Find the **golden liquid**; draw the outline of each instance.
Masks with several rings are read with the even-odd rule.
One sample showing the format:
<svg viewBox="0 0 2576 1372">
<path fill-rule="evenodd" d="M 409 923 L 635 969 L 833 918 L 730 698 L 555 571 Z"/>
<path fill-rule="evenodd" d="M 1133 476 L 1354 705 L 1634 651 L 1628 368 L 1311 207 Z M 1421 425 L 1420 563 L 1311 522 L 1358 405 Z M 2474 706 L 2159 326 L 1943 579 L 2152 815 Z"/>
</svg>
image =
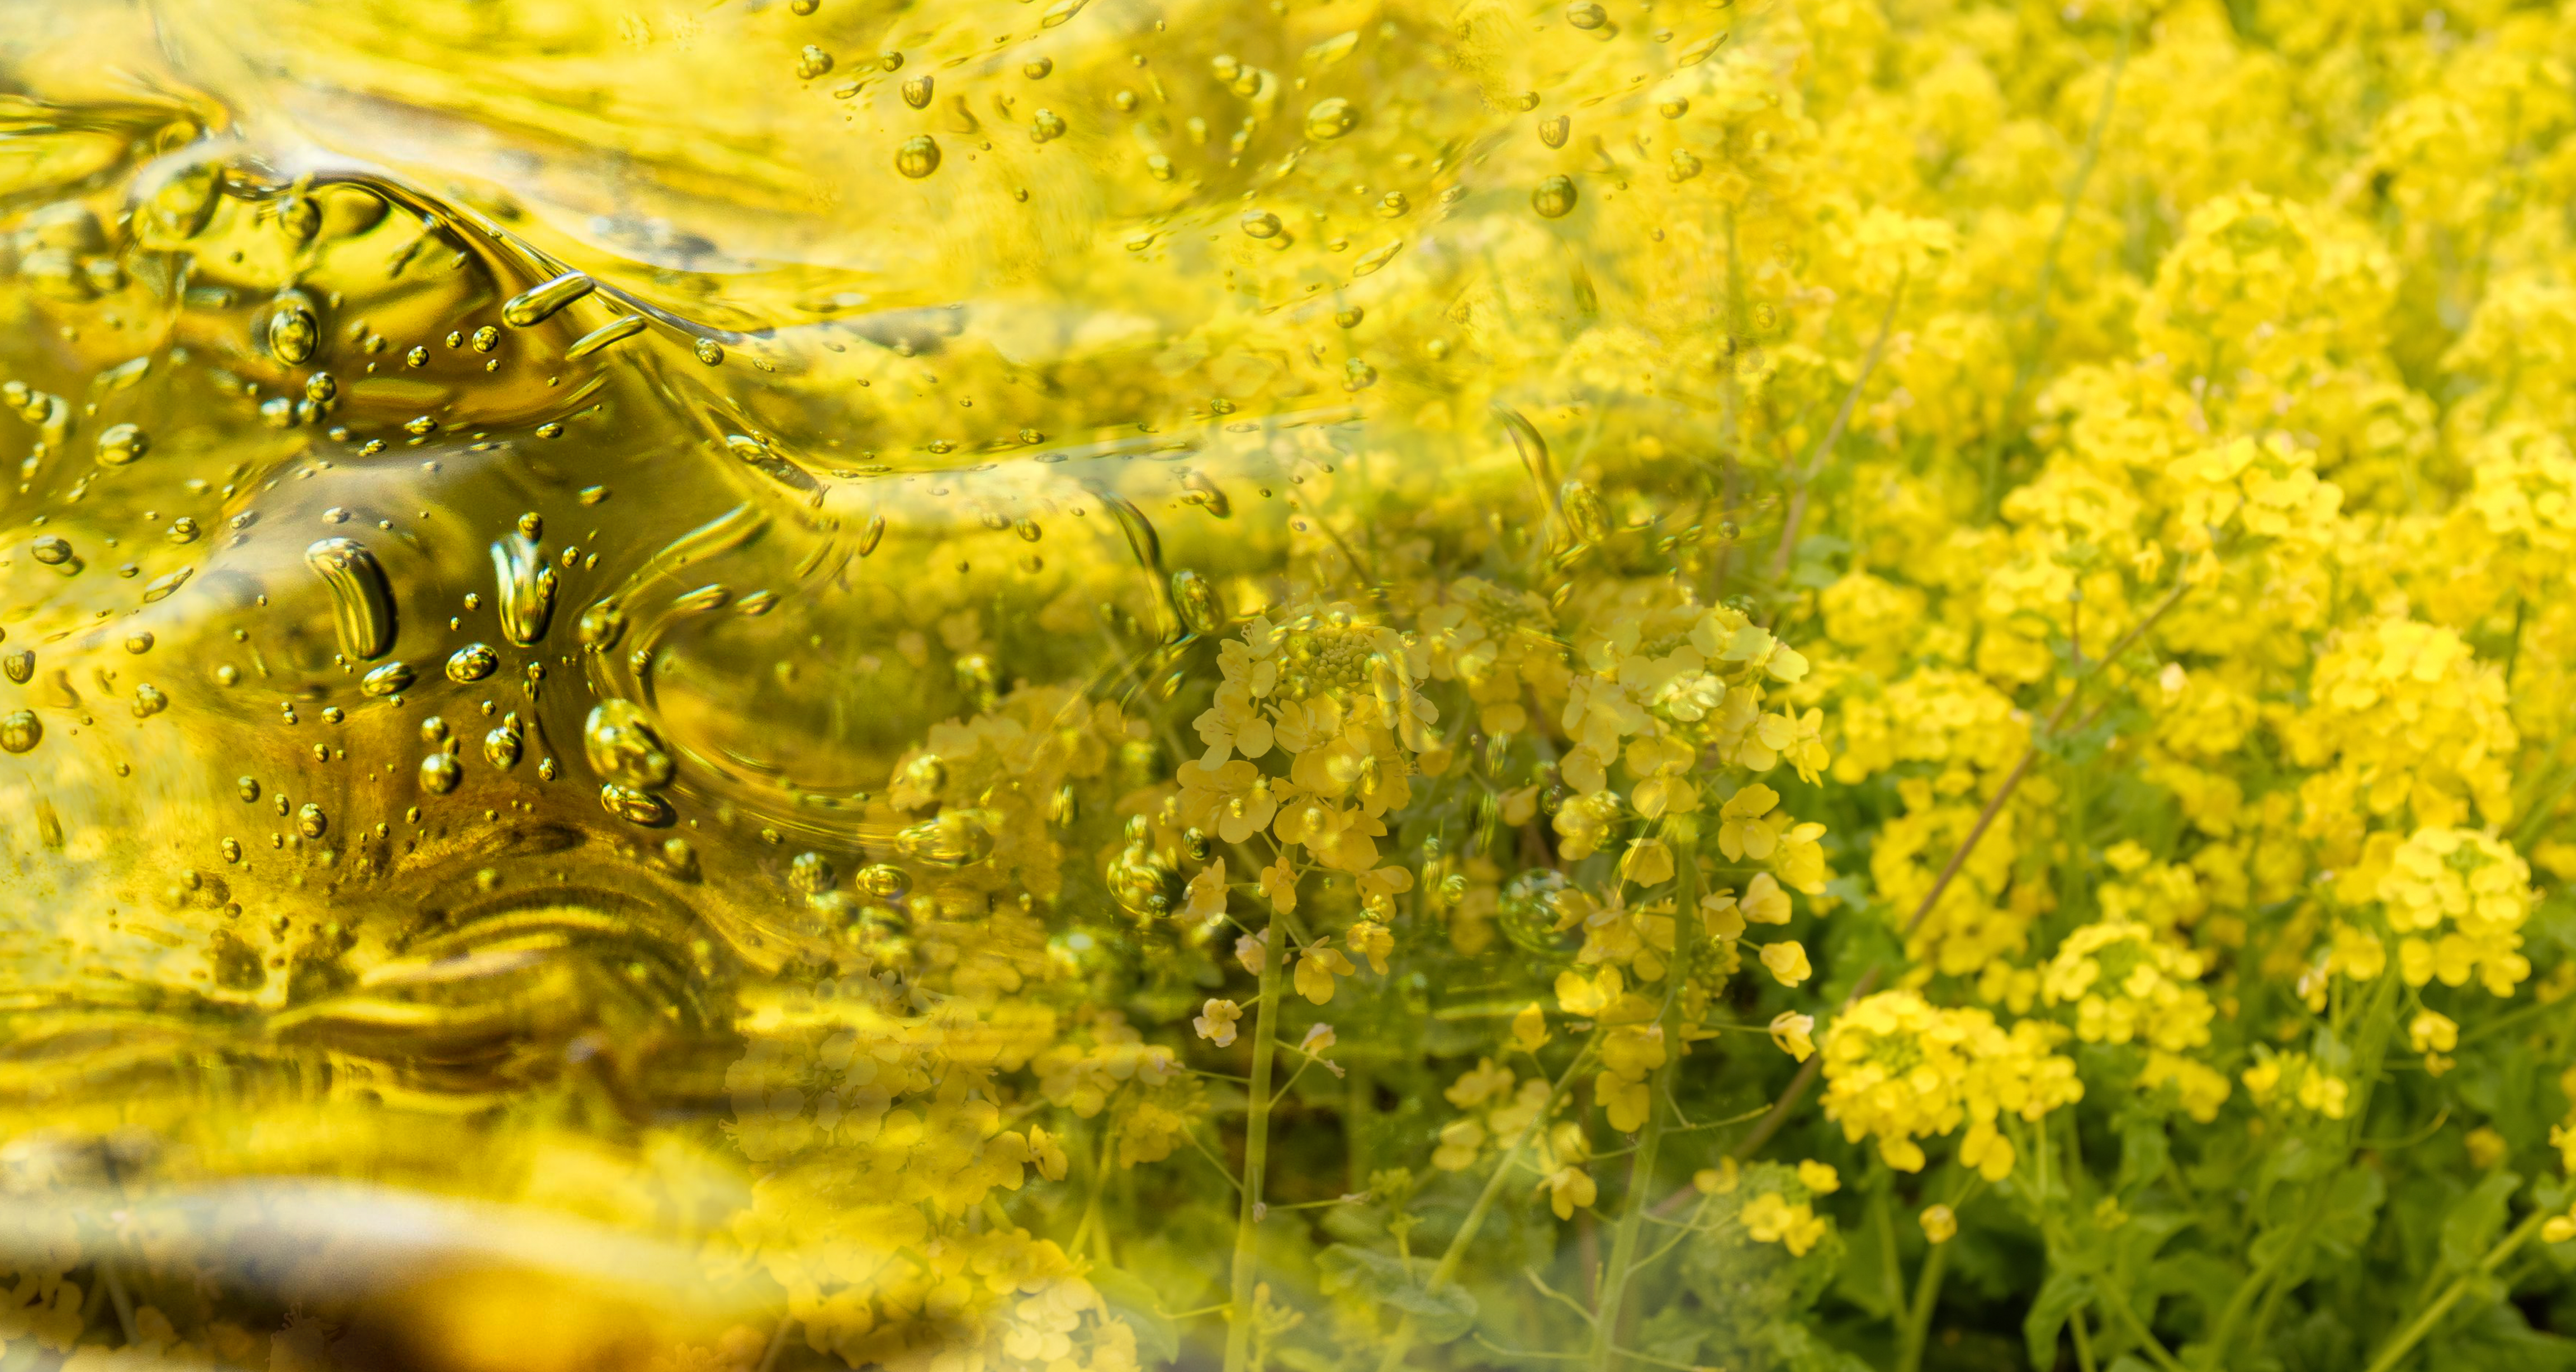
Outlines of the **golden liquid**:
<svg viewBox="0 0 2576 1372">
<path fill-rule="evenodd" d="M 1525 560 L 1567 478 L 1566 520 L 1670 525 L 1661 565 L 1704 587 L 1719 577 L 1717 448 L 1770 241 L 1727 207 L 1758 189 L 1769 110 L 1676 124 L 1658 101 L 1718 98 L 1711 46 L 1737 16 L 1693 5 L 1585 33 L 1497 6 L 942 0 L 938 5 L 19 0 L 1 11 L 0 250 L 0 456 L 17 466 L 0 532 L 0 845 L 0 1134 L 23 1323 L 182 1366 L 484 1368 L 917 1364 L 962 1348 L 1015 1367 L 1054 1356 L 1002 1350 L 993 1284 L 949 1260 L 1012 1223 L 1063 1244 L 1081 1231 L 1081 1182 L 923 1200 L 950 1155 L 812 1143 L 850 1048 L 986 1033 L 1003 1103 L 1034 1101 L 1029 1061 L 1105 996 L 1154 1033 L 1186 1031 L 1216 956 L 1170 933 L 1143 938 L 1119 897 L 1177 895 L 1189 837 L 1157 819 L 1149 861 L 1122 866 L 1123 804 L 1195 754 L 1215 635 L 1262 607 Z M 1221 1301 L 1232 1192 L 1186 1150 L 1110 1190 L 1121 1258 L 1179 1312 Z M 1296 1198 L 1369 1184 L 1334 1144 L 1281 1162 Z M 890 1292 L 864 1332 L 790 1314 L 801 1304 Z M 978 751 L 937 727 L 983 715 L 1024 726 Z M 1208 1359 L 1224 1323 L 1203 1313 L 1171 1326 Z M 1156 1219 L 1178 1187 L 1218 1220 Z M 916 1114 L 966 1107 L 922 1087 Z"/>
</svg>

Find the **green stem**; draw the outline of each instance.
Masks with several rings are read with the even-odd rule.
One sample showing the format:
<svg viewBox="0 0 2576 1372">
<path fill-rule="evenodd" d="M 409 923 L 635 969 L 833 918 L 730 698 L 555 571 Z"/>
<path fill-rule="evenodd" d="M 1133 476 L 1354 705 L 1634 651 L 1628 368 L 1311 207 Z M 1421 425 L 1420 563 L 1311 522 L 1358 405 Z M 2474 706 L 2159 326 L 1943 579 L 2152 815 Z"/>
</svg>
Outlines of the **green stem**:
<svg viewBox="0 0 2576 1372">
<path fill-rule="evenodd" d="M 2277 1281 L 2290 1261 L 2303 1253 L 2312 1232 L 2323 1221 L 2332 1193 L 2330 1183 L 2321 1182 L 2316 1195 L 2301 1218 L 2291 1238 L 2240 1285 L 2219 1319 L 2209 1344 L 2224 1361 L 2235 1344 L 2235 1333 L 2258 1293 L 2267 1297 L 2256 1327 L 2267 1328 L 2278 1307 L 2278 1292 L 2267 1292 L 2265 1287 Z M 2355 1057 L 2356 1070 L 2345 1143 L 2347 1160 L 2367 1116 L 2370 1097 L 2382 1061 L 2398 978 L 2384 974 L 2375 987 L 2362 1029 L 2364 1044 Z"/>
<path fill-rule="evenodd" d="M 2071 1315 L 2069 1324 L 2079 1372 L 2098 1372 L 2097 1362 L 2091 1347 L 2090 1335 L 2082 1311 L 2078 1310 Z"/>
<path fill-rule="evenodd" d="M 1912 1308 L 1906 1315 L 1902 1331 L 1897 1372 L 1919 1372 L 1933 1312 L 1937 1304 L 1939 1290 L 1945 1270 L 1949 1245 L 1944 1243 L 1932 1247 L 1919 1274 Z"/>
<path fill-rule="evenodd" d="M 1642 1218 L 1650 1206 L 1649 1192 L 1654 1184 L 1655 1164 L 1663 1130 L 1663 1103 L 1670 1093 L 1670 1080 L 1680 1056 L 1675 1017 L 1679 988 L 1688 976 L 1687 962 L 1679 960 L 1665 968 L 1666 992 L 1656 1025 L 1665 1038 L 1666 1052 L 1649 1093 L 1648 1114 L 1641 1127 L 1609 1261 L 1600 1291 L 1591 1357 L 1596 1372 L 1614 1372 L 1621 1316 L 1628 1280 L 1632 1270 Z M 1677 842 L 1683 856 L 1681 881 L 1677 889 L 1676 907 L 1687 911 L 1697 908 L 1695 842 Z"/>
<path fill-rule="evenodd" d="M 2105 1292 L 2099 1303 L 2111 1312 L 2164 1372 L 2188 1372 L 2148 1329 L 2128 1304 L 2125 1292 Z M 2081 1337 L 2080 1311 L 2076 1317 Z"/>
<path fill-rule="evenodd" d="M 1427 1285 L 1433 1291 L 1451 1283 L 1466 1251 L 1528 1144 L 1543 1129 L 1578 1073 L 1590 1060 L 1602 1032 L 1597 1026 L 1589 1040 L 1553 1083 L 1550 1095 L 1540 1111 L 1503 1153 L 1457 1232 L 1434 1267 Z M 1402 1366 L 1416 1332 L 1416 1318 L 1409 1312 L 1400 1318 L 1379 1365 L 1380 1372 L 1394 1372 Z"/>
<path fill-rule="evenodd" d="M 2433 1328 L 2470 1289 L 2477 1279 L 2491 1272 L 2542 1227 L 2553 1211 L 2541 1210 L 2534 1213 L 2501 1240 L 2480 1262 L 2475 1270 L 2461 1275 L 2429 1306 L 2380 1352 L 2369 1366 L 2368 1372 L 2390 1372 Z"/>
<path fill-rule="evenodd" d="M 1252 1065 L 1240 1210 L 1233 1256 L 1228 1338 L 1224 1366 L 1225 1372 L 1243 1372 L 1249 1363 L 1255 1319 L 1253 1298 L 1258 1267 L 1256 1229 L 1263 1210 L 1261 1199 L 1266 1161 L 1281 970 L 1286 957 L 1275 914 L 1264 935 L 1268 945 L 1260 973 L 1258 1006 L 1252 1046 Z"/>
</svg>

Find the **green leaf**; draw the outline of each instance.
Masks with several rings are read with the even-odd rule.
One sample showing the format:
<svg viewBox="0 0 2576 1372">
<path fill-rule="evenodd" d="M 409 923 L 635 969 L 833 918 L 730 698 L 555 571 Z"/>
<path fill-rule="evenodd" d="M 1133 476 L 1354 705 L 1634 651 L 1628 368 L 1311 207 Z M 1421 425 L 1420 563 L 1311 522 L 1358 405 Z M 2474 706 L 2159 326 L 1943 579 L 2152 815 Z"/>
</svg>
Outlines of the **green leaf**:
<svg viewBox="0 0 2576 1372">
<path fill-rule="evenodd" d="M 2475 1268 L 2500 1235 L 2506 1216 L 2506 1203 L 2523 1179 L 2507 1168 L 2487 1173 L 2474 1188 L 2454 1202 L 2442 1222 L 2440 1248 L 2445 1268 L 2463 1273 Z"/>
<path fill-rule="evenodd" d="M 2170 1153 L 2168 1138 L 2163 1120 L 2155 1118 L 2129 1120 L 2120 1131 L 2121 1151 L 2120 1168 L 2115 1188 L 2123 1198 L 2132 1199 L 2165 1171 Z"/>
<path fill-rule="evenodd" d="M 2380 1173 L 2373 1167 L 2353 1167 L 2336 1176 L 2330 1186 L 2323 1213 L 2314 1231 L 2317 1244 L 2336 1257 L 2350 1257 L 2360 1250 L 2376 1227 L 2378 1214 L 2385 1199 L 2386 1185 Z"/>
<path fill-rule="evenodd" d="M 2091 1301 L 2094 1291 L 2090 1278 L 2054 1267 L 2032 1304 L 2024 1322 L 2024 1334 L 2033 1367 L 2052 1367 L 2056 1365 L 2058 1339 L 2063 1326 L 2073 1314 Z"/>
<path fill-rule="evenodd" d="M 1351 1290 L 1416 1318 L 1417 1335 L 1430 1344 L 1446 1343 L 1464 1335 L 1477 1319 L 1477 1304 L 1472 1294 L 1453 1282 L 1432 1290 L 1426 1286 L 1433 1264 L 1426 1259 L 1414 1258 L 1410 1269 L 1394 1255 L 1335 1243 L 1322 1250 L 1317 1259 L 1321 1288 L 1328 1294 Z"/>
<path fill-rule="evenodd" d="M 1102 1267 L 1088 1273 L 1088 1279 L 1114 1314 L 1125 1321 L 1134 1330 L 1140 1362 L 1168 1364 L 1177 1360 L 1181 1351 L 1177 1326 L 1159 1312 L 1158 1296 L 1153 1286 L 1140 1277 L 1119 1269 Z"/>
</svg>

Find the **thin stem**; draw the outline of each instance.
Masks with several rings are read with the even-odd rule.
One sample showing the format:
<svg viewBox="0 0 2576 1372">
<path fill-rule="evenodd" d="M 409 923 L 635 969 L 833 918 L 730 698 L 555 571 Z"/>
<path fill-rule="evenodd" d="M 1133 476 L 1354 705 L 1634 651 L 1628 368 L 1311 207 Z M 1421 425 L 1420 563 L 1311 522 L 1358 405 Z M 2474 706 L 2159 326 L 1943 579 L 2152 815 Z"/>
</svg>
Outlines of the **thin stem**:
<svg viewBox="0 0 2576 1372">
<path fill-rule="evenodd" d="M 2080 1372 L 2098 1372 L 2097 1362 L 2091 1346 L 2090 1334 L 2082 1310 L 2071 1313 L 2069 1324 L 2074 1348 Z"/>
<path fill-rule="evenodd" d="M 2155 1363 L 2166 1372 L 2186 1372 L 2183 1366 L 2144 1325 L 2129 1306 L 2124 1293 L 2113 1292 L 2104 1294 L 2100 1302 L 2122 1323 Z"/>
<path fill-rule="evenodd" d="M 1547 1101 L 1498 1160 L 1492 1174 L 1431 1273 L 1427 1286 L 1435 1291 L 1452 1281 L 1465 1253 L 1525 1149 L 1553 1113 L 1579 1071 L 1590 1061 L 1602 1033 L 1598 1027 L 1555 1081 Z M 1379 1365 L 1380 1372 L 1394 1372 L 1403 1365 L 1416 1331 L 1416 1317 L 1408 1312 L 1400 1318 Z"/>
<path fill-rule="evenodd" d="M 1260 1003 L 1256 1015 L 1240 1210 L 1232 1263 L 1229 1326 L 1224 1366 L 1225 1372 L 1243 1372 L 1248 1367 L 1255 1322 L 1254 1295 L 1258 1267 L 1256 1229 L 1263 1209 L 1261 1199 L 1266 1161 L 1277 1023 L 1279 978 L 1285 958 L 1275 935 L 1263 961 L 1259 979 Z M 1270 929 L 1278 928 L 1275 914 Z"/>
<path fill-rule="evenodd" d="M 1788 570 L 1807 507 L 1811 485 L 1826 468 L 1864 390 L 1881 359 L 1907 285 L 1911 263 L 1902 266 L 1876 334 L 1853 381 L 1810 460 L 1795 480 L 1780 541 L 1773 557 L 1769 575 L 1775 585 Z"/>
<path fill-rule="evenodd" d="M 1666 992 L 1656 1025 L 1665 1038 L 1666 1053 L 1648 1097 L 1648 1114 L 1641 1127 L 1620 1218 L 1614 1234 L 1610 1262 L 1602 1284 L 1592 1353 L 1596 1372 L 1613 1372 L 1616 1366 L 1615 1348 L 1627 1285 L 1636 1250 L 1641 1218 L 1649 1207 L 1648 1193 L 1654 1182 L 1654 1168 L 1662 1136 L 1662 1100 L 1670 1094 L 1670 1080 L 1679 1057 L 1677 1037 L 1673 1024 L 1679 989 L 1687 974 L 1684 965 L 1666 967 Z M 1695 909 L 1697 904 L 1695 842 L 1680 840 L 1685 825 L 1667 824 L 1684 855 L 1675 897 L 1677 909 Z"/>
<path fill-rule="evenodd" d="M 1897 1372 L 1919 1372 L 1932 1314 L 1936 1305 L 1949 1251 L 1947 1243 L 1932 1247 L 1918 1276 L 1916 1294 L 1901 1331 Z"/>
<path fill-rule="evenodd" d="M 1981 513 L 1983 521 L 1993 520 L 2001 501 L 2001 452 L 2010 431 L 2012 417 L 2036 377 L 2041 357 L 2053 328 L 2046 308 L 2055 283 L 2057 262 L 2096 165 L 2115 103 L 2130 48 L 2130 24 L 2124 13 L 2110 73 L 2070 189 L 2042 259 L 2033 294 L 2031 333 L 2016 362 L 2015 375 L 1983 454 L 1984 492 Z"/>
</svg>

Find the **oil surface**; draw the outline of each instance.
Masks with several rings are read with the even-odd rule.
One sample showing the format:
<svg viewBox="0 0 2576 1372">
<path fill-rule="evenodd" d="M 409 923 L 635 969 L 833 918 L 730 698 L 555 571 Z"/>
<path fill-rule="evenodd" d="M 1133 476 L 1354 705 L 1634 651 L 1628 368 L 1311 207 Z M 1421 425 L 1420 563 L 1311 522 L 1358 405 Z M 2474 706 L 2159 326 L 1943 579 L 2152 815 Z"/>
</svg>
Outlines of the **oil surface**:
<svg viewBox="0 0 2576 1372">
<path fill-rule="evenodd" d="M 1216 983 L 1225 937 L 1172 923 L 1210 845 L 1170 800 L 1224 632 L 1275 606 L 1365 596 L 1393 563 L 1449 576 L 1575 544 L 1526 521 L 1561 478 L 1490 406 L 1545 410 L 1606 380 L 1675 448 L 1716 432 L 1716 409 L 1662 398 L 1638 339 L 1566 355 L 1615 315 L 1702 315 L 1717 217 L 1663 172 L 1697 131 L 1655 118 L 1646 86 L 1701 89 L 1723 15 L 1554 53 L 1498 9 L 1487 36 L 1377 5 L 857 4 L 30 4 L 8 6 L 1 359 L 15 472 L 0 570 L 11 681 L 0 811 L 8 852 L 0 943 L 18 1228 L 31 1356 L 91 1343 L 193 1366 L 719 1366 L 959 1359 L 1112 1367 L 1224 1333 L 1200 1308 L 1234 1217 L 1160 1233 L 1104 1142 L 1140 1109 L 1209 1118 L 1203 1082 L 1130 1087 L 1139 1021 L 1159 1037 Z M 1360 893 L 1319 866 L 1308 917 L 1346 923 Z M 1147 1191 L 1217 1203 L 1186 1147 Z M 1539 94 L 1591 125 L 1576 145 L 1530 133 Z M 1129 1127 L 1126 1166 L 1174 1151 L 1174 1135 Z M 1079 1102 L 1030 1064 L 1138 1098 Z"/>
</svg>

